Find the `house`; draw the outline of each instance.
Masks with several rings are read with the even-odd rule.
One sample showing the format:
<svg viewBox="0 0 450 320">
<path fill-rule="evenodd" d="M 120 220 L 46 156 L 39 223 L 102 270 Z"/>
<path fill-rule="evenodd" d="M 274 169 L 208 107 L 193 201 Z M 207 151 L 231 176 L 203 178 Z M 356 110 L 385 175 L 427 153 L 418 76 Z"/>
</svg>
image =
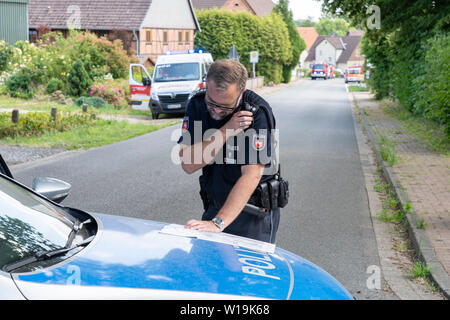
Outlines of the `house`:
<svg viewBox="0 0 450 320">
<path fill-rule="evenodd" d="M 194 48 L 194 39 L 195 33 L 200 31 L 200 27 L 190 0 L 98 0 L 94 1 L 84 0 L 30 0 L 29 9 L 29 24 L 31 41 L 40 36 L 39 32 L 44 29 L 61 32 L 66 36 L 71 28 L 91 31 L 100 36 L 105 36 L 111 40 L 119 38 L 123 41 L 125 49 L 130 53 L 136 54 L 139 59 L 148 66 L 154 65 L 158 56 L 164 54 L 168 51 L 187 51 Z"/>
<path fill-rule="evenodd" d="M 28 6 L 29 0 L 0 0 L 0 41 L 3 40 L 11 44 L 15 44 L 17 41 L 24 40 L 28 40 Z"/>
<path fill-rule="evenodd" d="M 330 36 L 319 36 L 314 43 L 311 48 L 308 55 L 305 60 L 305 65 L 309 68 L 311 64 L 318 63 L 326 63 L 335 65 L 337 69 L 344 71 L 349 67 L 355 65 L 363 65 L 365 61 L 365 57 L 361 52 L 361 42 L 362 34 L 358 33 L 358 35 L 350 35 L 347 32 L 347 35 L 343 37 L 334 35 Z"/>
<path fill-rule="evenodd" d="M 308 55 L 311 48 L 318 37 L 319 36 L 317 32 L 314 27 L 298 27 L 297 29 L 301 38 L 303 39 L 306 45 L 306 46 L 305 50 L 301 53 L 300 58 L 300 62 L 299 64 L 300 68 L 306 68 L 305 64 L 305 60 Z"/>
<path fill-rule="evenodd" d="M 195 9 L 200 10 L 206 10 L 214 8 L 217 8 L 229 10 L 236 12 L 244 11 L 262 17 L 270 14 L 272 11 L 275 5 L 272 0 L 192 0 L 193 5 Z"/>
</svg>

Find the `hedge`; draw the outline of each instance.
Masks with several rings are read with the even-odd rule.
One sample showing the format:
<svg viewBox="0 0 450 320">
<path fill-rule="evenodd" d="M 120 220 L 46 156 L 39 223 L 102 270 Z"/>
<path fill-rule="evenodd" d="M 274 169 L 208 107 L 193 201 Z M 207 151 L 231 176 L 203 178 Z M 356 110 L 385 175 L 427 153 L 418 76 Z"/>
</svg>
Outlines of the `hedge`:
<svg viewBox="0 0 450 320">
<path fill-rule="evenodd" d="M 280 15 L 273 13 L 269 16 L 261 18 L 245 12 L 234 13 L 230 11 L 217 9 L 196 11 L 197 16 L 202 32 L 197 34 L 195 40 L 195 45 L 196 49 L 203 49 L 212 54 L 215 60 L 225 59 L 234 44 L 240 55 L 240 60 L 246 67 L 250 74 L 252 67 L 250 60 L 250 51 L 259 51 L 259 62 L 256 69 L 257 75 L 265 77 L 265 82 L 271 82 L 280 83 L 282 80 L 282 66 L 289 64 L 292 58 L 292 48 L 287 27 Z"/>
</svg>

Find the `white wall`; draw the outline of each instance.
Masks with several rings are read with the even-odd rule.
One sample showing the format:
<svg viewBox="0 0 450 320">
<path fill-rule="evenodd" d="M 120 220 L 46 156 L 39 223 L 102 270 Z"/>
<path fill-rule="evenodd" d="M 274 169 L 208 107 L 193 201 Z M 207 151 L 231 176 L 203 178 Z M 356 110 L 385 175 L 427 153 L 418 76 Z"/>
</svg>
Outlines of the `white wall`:
<svg viewBox="0 0 450 320">
<path fill-rule="evenodd" d="M 177 29 L 196 29 L 195 21 L 189 6 L 188 0 L 152 0 L 152 2 L 149 11 L 146 16 L 142 25 L 142 28 Z"/>
<path fill-rule="evenodd" d="M 316 62 L 318 63 L 322 62 L 326 62 L 330 64 L 336 64 L 336 59 L 337 61 L 336 55 L 336 51 L 335 47 L 330 44 L 327 40 L 323 40 L 316 48 Z"/>
</svg>

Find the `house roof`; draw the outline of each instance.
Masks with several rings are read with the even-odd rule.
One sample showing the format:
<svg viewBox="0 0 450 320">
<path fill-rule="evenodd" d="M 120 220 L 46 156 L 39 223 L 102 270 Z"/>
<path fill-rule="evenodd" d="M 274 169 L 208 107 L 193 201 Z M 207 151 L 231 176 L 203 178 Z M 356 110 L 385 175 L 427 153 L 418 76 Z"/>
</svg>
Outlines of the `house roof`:
<svg viewBox="0 0 450 320">
<path fill-rule="evenodd" d="M 348 61 L 360 42 L 361 40 L 361 36 L 347 36 L 342 40 L 345 42 L 346 46 L 346 50 L 343 51 L 338 60 L 336 63 L 344 63 Z"/>
<path fill-rule="evenodd" d="M 271 0 L 247 0 L 248 3 L 259 17 L 270 15 L 272 11 L 275 6 L 274 2 Z"/>
<path fill-rule="evenodd" d="M 319 36 L 316 40 L 311 48 L 307 57 L 305 61 L 315 61 L 316 48 L 322 41 L 326 40 L 337 49 L 343 50 L 337 62 L 335 63 L 343 63 L 347 62 L 356 48 L 360 42 L 362 36 L 347 36 L 343 37 L 337 36 Z"/>
<path fill-rule="evenodd" d="M 272 0 L 245 0 L 248 4 L 256 14 L 261 17 L 266 15 L 270 15 L 271 12 L 275 5 Z M 214 7 L 221 8 L 225 5 L 228 0 L 192 0 L 192 3 L 195 9 L 202 10 L 206 10 L 214 8 Z"/>
<path fill-rule="evenodd" d="M 80 17 L 80 24 L 82 29 L 99 30 L 134 30 L 139 29 L 153 0 L 98 0 L 94 1 L 88 0 L 30 0 L 29 7 L 29 24 L 30 28 L 37 28 L 42 25 L 47 25 L 54 29 L 68 29 L 66 22 L 73 18 L 79 7 Z"/>
<path fill-rule="evenodd" d="M 319 35 L 318 34 L 314 27 L 298 27 L 297 29 L 300 35 L 305 42 L 306 46 L 306 50 L 308 50 L 309 51 L 312 46 Z"/>
<path fill-rule="evenodd" d="M 211 9 L 215 7 L 220 8 L 222 8 L 228 0 L 192 0 L 192 3 L 195 9 L 202 10 L 206 10 Z"/>
<path fill-rule="evenodd" d="M 349 30 L 346 35 L 347 36 L 362 36 L 364 35 L 364 31 L 362 30 L 358 30 L 354 29 L 356 30 Z"/>
</svg>

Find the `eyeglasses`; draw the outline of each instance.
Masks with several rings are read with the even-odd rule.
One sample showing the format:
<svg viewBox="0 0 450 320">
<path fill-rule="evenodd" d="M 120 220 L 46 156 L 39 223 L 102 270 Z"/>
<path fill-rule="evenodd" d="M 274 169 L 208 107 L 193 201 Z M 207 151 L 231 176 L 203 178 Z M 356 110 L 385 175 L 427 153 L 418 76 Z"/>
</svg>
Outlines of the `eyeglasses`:
<svg viewBox="0 0 450 320">
<path fill-rule="evenodd" d="M 241 95 L 243 91 L 242 90 L 239 94 L 234 107 L 226 107 L 220 106 L 209 101 L 208 100 L 207 95 L 205 95 L 205 102 L 208 107 L 213 108 L 217 108 L 223 111 L 232 111 L 236 109 L 238 107 L 240 100 Z"/>
</svg>

